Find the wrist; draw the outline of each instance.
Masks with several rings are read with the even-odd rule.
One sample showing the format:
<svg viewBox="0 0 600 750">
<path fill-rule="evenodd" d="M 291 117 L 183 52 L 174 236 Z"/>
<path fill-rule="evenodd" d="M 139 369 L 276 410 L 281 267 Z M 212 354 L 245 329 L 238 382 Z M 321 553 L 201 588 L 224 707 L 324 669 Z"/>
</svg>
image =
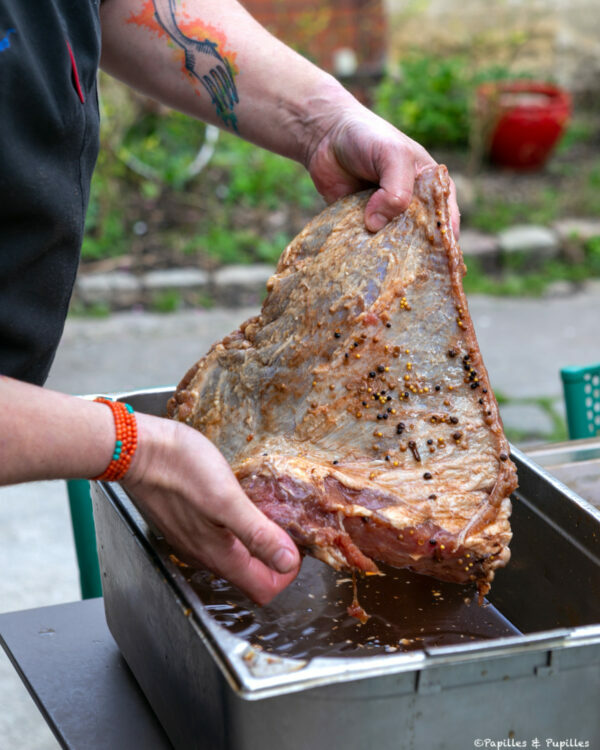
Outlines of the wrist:
<svg viewBox="0 0 600 750">
<path fill-rule="evenodd" d="M 298 141 L 298 154 L 296 158 L 307 170 L 311 161 L 320 144 L 340 120 L 345 112 L 356 107 L 361 107 L 357 100 L 330 74 L 323 73 L 307 93 L 300 103 L 296 102 L 292 114 L 296 119 L 299 134 Z"/>
<path fill-rule="evenodd" d="M 168 420 L 141 413 L 136 413 L 137 423 L 137 449 L 132 459 L 129 469 L 121 482 L 131 489 L 142 482 L 149 481 L 155 484 L 160 483 L 161 477 L 165 475 L 165 471 L 161 468 L 166 448 L 168 453 L 168 446 L 173 443 L 173 424 Z"/>
</svg>

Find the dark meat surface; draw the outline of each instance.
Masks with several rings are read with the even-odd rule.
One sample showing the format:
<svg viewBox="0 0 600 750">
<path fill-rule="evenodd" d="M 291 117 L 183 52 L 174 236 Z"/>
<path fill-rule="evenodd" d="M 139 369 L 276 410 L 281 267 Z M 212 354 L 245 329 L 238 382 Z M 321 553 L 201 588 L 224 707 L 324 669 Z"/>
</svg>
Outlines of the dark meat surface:
<svg viewBox="0 0 600 750">
<path fill-rule="evenodd" d="M 428 169 L 417 178 L 413 200 L 408 210 L 375 235 L 365 231 L 363 215 L 369 192 L 343 198 L 314 218 L 283 252 L 260 313 L 216 345 L 185 376 L 168 406 L 169 415 L 202 431 L 226 456 L 246 493 L 264 513 L 286 529 L 300 546 L 335 568 L 377 571 L 377 560 L 449 581 L 476 581 L 481 595 L 487 592 L 495 570 L 509 561 L 511 493 L 517 486 L 516 474 L 462 289 L 464 263 L 450 225 L 448 206 L 449 181 L 445 167 Z"/>
</svg>

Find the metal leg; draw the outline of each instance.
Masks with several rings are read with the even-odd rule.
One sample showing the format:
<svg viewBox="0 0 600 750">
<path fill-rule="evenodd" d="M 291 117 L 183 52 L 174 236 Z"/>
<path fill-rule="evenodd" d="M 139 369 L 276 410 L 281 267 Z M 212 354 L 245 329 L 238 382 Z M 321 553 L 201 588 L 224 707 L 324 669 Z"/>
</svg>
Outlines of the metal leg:
<svg viewBox="0 0 600 750">
<path fill-rule="evenodd" d="M 68 480 L 67 485 L 76 552 L 79 569 L 82 598 L 87 599 L 102 596 L 101 579 L 97 555 L 95 531 L 89 485 L 88 480 Z"/>
</svg>

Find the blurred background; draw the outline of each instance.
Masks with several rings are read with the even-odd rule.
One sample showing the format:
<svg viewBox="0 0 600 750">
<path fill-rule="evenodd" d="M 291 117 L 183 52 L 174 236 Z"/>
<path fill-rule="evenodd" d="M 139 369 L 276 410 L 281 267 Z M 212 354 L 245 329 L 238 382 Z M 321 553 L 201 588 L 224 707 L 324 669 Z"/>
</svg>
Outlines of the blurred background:
<svg viewBox="0 0 600 750">
<path fill-rule="evenodd" d="M 600 78 L 600 14 L 593 0 L 566 3 L 559 0 L 505 0 L 491 4 L 465 0 L 459 6 L 449 0 L 329 0 L 316 5 L 308 0 L 246 0 L 249 11 L 294 48 L 339 77 L 366 104 L 427 147 L 439 161 L 446 163 L 457 180 L 464 228 L 494 234 L 520 223 L 550 226 L 565 219 L 600 217 L 600 162 L 597 101 Z M 305 171 L 298 165 L 174 113 L 102 76 L 103 146 L 95 175 L 82 258 L 83 270 L 127 269 L 136 272 L 169 265 L 194 266 L 209 270 L 228 263 L 275 262 L 284 245 L 322 205 Z M 512 81 L 556 84 L 572 98 L 571 112 L 563 111 L 562 133 L 548 159 L 517 171 L 489 163 L 489 146 L 500 99 L 481 103 L 482 82 Z M 516 256 L 508 263 L 470 263 L 468 290 L 507 294 L 538 293 L 555 279 L 577 281 L 587 274 L 600 274 L 599 240 L 577 244 L 567 231 L 566 245 L 543 266 L 522 270 Z M 534 90 L 520 105 L 542 109 L 545 97 Z M 154 299 L 155 309 L 177 308 L 178 298 Z"/>
</svg>

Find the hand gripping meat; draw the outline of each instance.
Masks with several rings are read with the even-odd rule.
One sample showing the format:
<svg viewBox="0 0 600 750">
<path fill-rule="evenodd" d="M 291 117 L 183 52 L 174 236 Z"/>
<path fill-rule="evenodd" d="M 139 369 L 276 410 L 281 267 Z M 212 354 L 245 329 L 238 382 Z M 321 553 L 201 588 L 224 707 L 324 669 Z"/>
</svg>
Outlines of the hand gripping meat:
<svg viewBox="0 0 600 750">
<path fill-rule="evenodd" d="M 407 211 L 374 235 L 365 231 L 363 214 L 369 192 L 343 198 L 314 218 L 283 252 L 260 313 L 216 345 L 185 376 L 168 406 L 169 415 L 201 430 L 225 454 L 247 495 L 272 519 L 286 529 L 300 546 L 335 568 L 375 571 L 377 560 L 449 581 L 477 583 L 481 596 L 488 591 L 495 570 L 508 562 L 510 495 L 518 483 L 497 406 L 480 353 L 462 286 L 465 264 L 452 232 L 448 210 L 449 180 L 444 166 L 425 170 L 416 180 L 413 200 Z"/>
</svg>

